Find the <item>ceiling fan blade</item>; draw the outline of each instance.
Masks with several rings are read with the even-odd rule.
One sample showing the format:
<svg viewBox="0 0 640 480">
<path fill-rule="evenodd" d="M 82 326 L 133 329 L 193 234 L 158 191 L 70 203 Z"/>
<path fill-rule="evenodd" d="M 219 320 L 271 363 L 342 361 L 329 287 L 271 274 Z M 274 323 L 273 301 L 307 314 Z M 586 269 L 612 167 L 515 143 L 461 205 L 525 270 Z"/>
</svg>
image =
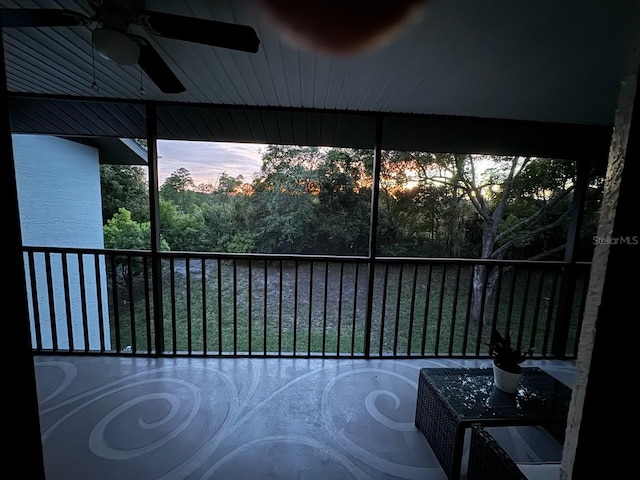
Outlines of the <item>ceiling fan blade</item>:
<svg viewBox="0 0 640 480">
<path fill-rule="evenodd" d="M 81 26 L 90 24 L 90 18 L 75 11 L 59 9 L 0 9 L 0 24 L 3 28 L 18 27 L 50 27 L 73 26 Z"/>
<path fill-rule="evenodd" d="M 184 92 L 186 89 L 157 51 L 149 44 L 145 42 L 140 44 L 140 53 L 138 63 L 141 68 L 163 93 L 169 93 L 171 94 Z"/>
<path fill-rule="evenodd" d="M 255 31 L 252 27 L 203 19 L 149 11 L 143 11 L 138 16 L 140 23 L 154 34 L 164 37 L 197 43 L 254 53 L 258 51 L 260 42 Z"/>
</svg>

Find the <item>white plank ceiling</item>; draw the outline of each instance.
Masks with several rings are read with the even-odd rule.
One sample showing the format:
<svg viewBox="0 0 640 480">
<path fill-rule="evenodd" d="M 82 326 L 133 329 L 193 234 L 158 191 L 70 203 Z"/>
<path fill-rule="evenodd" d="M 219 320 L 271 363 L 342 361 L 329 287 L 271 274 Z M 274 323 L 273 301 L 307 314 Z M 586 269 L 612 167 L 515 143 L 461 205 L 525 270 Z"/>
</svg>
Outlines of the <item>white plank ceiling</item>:
<svg viewBox="0 0 640 480">
<path fill-rule="evenodd" d="M 137 67 L 121 67 L 96 56 L 97 93 L 91 87 L 92 80 L 90 32 L 86 27 L 4 29 L 8 87 L 10 92 L 225 105 L 236 105 L 463 116 L 598 125 L 612 125 L 619 84 L 639 6 L 637 0 L 595 0 L 531 1 L 428 0 L 422 20 L 396 37 L 392 43 L 379 49 L 347 57 L 336 57 L 301 49 L 282 41 L 278 31 L 251 1 L 147 0 L 147 9 L 250 25 L 255 28 L 261 41 L 259 53 L 253 54 L 152 37 L 151 41 L 187 88 L 185 93 L 165 96 L 145 79 L 146 96 L 139 95 L 140 73 Z M 90 14 L 87 0 L 44 0 L 24 1 L 0 0 L 2 8 L 64 8 Z"/>
</svg>

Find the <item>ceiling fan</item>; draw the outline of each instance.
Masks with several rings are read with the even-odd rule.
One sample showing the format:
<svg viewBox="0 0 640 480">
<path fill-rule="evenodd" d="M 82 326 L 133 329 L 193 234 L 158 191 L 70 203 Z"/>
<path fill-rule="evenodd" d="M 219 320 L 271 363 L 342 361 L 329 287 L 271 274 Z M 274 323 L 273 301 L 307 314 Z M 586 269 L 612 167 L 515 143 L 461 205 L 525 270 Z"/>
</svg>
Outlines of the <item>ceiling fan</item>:
<svg viewBox="0 0 640 480">
<path fill-rule="evenodd" d="M 150 35 L 253 53 L 257 52 L 260 42 L 254 29 L 248 26 L 145 10 L 145 0 L 93 0 L 90 5 L 94 13 L 90 16 L 72 10 L 58 9 L 0 9 L 0 24 L 3 28 L 40 27 L 87 27 L 91 29 L 93 47 L 102 56 L 120 65 L 138 65 L 158 87 L 163 93 L 181 93 L 186 89 L 160 55 L 147 39 L 135 33 L 136 27 L 141 27 L 143 31 Z"/>
</svg>

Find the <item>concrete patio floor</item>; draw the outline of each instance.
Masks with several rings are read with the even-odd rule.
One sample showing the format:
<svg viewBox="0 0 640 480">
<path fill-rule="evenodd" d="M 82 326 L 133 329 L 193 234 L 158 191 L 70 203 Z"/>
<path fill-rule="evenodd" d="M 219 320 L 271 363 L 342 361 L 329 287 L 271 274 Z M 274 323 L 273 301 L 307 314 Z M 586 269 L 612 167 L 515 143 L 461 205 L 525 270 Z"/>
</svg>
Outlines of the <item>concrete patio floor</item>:
<svg viewBox="0 0 640 480">
<path fill-rule="evenodd" d="M 68 356 L 36 356 L 35 360 L 41 415 L 41 426 L 47 478 L 52 480 L 119 479 L 417 479 L 439 480 L 446 478 L 422 433 L 413 426 L 419 369 L 426 367 L 491 367 L 487 360 L 389 360 L 246 358 L 147 358 Z M 536 427 L 504 427 L 497 433 L 517 460 L 560 460 L 561 445 L 549 443 L 550 438 Z M 525 364 L 540 367 L 571 387 L 576 373 L 574 361 L 532 360 Z"/>
</svg>

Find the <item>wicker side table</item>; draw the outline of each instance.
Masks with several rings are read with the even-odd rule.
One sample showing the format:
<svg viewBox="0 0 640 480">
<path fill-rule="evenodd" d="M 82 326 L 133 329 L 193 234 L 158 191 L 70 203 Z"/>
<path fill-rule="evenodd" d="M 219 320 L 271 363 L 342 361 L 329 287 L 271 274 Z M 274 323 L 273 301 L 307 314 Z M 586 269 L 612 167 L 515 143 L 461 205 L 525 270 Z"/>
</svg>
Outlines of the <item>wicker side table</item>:
<svg viewBox="0 0 640 480">
<path fill-rule="evenodd" d="M 477 424 L 472 426 L 471 444 L 469 456 L 469 465 L 467 475 L 468 480 L 528 480 L 516 464 L 500 446 L 496 440 L 480 425 Z"/>
<path fill-rule="evenodd" d="M 415 424 L 418 429 L 422 431 L 448 477 L 453 480 L 459 478 L 464 436 L 464 428 L 459 419 L 457 414 L 441 394 L 426 370 L 422 369 L 420 375 L 418 390 Z"/>
<path fill-rule="evenodd" d="M 517 393 L 511 394 L 504 393 L 493 386 L 493 373 L 491 368 L 425 368 L 420 371 L 415 422 L 416 427 L 422 431 L 448 477 L 452 480 L 460 478 L 465 430 L 475 423 L 486 426 L 507 426 L 530 425 L 554 426 L 563 433 L 571 396 L 571 389 L 537 367 L 527 367 Z"/>
</svg>

